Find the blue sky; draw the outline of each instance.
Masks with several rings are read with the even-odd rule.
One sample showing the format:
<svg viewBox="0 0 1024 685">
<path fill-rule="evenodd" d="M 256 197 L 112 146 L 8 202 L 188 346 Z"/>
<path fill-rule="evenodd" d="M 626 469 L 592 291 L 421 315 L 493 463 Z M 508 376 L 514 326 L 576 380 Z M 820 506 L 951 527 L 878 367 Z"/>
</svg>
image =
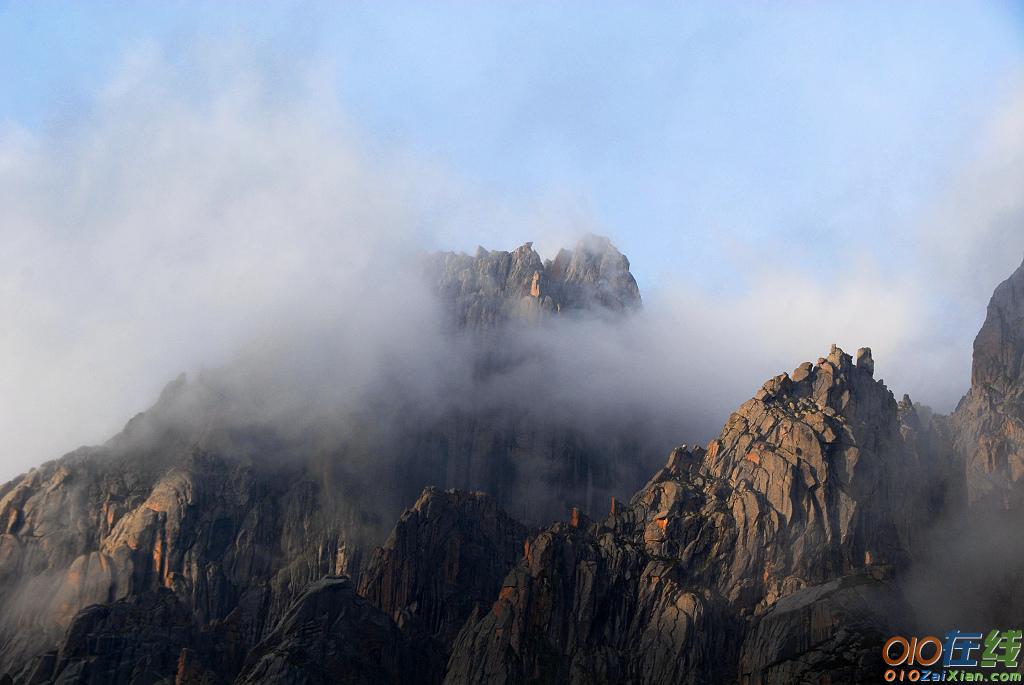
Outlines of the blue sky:
<svg viewBox="0 0 1024 685">
<path fill-rule="evenodd" d="M 705 425 L 715 424 L 769 376 L 825 353 L 830 343 L 874 346 L 878 370 L 894 389 L 949 411 L 968 385 L 971 345 L 993 287 L 1021 263 L 1024 244 L 1024 5 L 998 2 L 716 3 L 364 3 L 0 2 L 0 331 L 0 415 L 0 427 L 14 456 L 0 455 L 0 476 L 111 433 L 181 371 L 219 363 L 281 312 L 329 313 L 342 306 L 333 293 L 380 277 L 366 269 L 398 243 L 421 241 L 426 248 L 510 248 L 533 239 L 545 255 L 587 229 L 609 235 L 631 261 L 647 305 L 646 333 L 657 339 L 639 391 L 705 414 Z"/>
<path fill-rule="evenodd" d="M 1020 5 L 997 3 L 839 3 L 743 4 L 545 3 L 274 4 L 152 3 L 5 3 L 0 6 L 0 118 L 31 128 L 59 126 L 82 116 L 95 92 L 116 72 L 127 51 L 153 41 L 172 59 L 184 59 L 197 43 L 221 40 L 248 44 L 281 82 L 281 98 L 288 98 L 289 69 L 312 62 L 327 63 L 345 112 L 369 138 L 428 157 L 500 197 L 526 202 L 547 197 L 571 204 L 616 238 L 647 286 L 677 271 L 682 258 L 691 274 L 729 273 L 722 287 L 734 287 L 744 272 L 735 257 L 780 249 L 825 273 L 832 269 L 853 234 L 891 239 L 942 191 L 952 169 L 967 156 L 985 119 L 1007 99 L 1024 65 L 1024 16 Z M 897 238 L 875 254 L 882 261 L 913 259 L 913 241 Z"/>
</svg>

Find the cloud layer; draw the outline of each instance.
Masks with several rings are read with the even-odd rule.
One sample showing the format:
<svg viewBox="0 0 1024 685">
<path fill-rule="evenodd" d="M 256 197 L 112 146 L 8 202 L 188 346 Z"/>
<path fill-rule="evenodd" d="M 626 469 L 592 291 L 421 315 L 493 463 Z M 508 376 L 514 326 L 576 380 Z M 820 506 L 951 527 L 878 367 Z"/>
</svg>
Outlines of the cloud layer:
<svg viewBox="0 0 1024 685">
<path fill-rule="evenodd" d="M 601 219 L 578 209 L 587 203 L 545 197 L 528 206 L 511 204 L 433 163 L 373 142 L 348 123 L 343 104 L 334 100 L 325 69 L 303 69 L 286 77 L 231 49 L 207 51 L 186 64 L 168 59 L 153 47 L 137 50 L 81 116 L 39 131 L 0 126 L 0 321 L 0 388 L 0 481 L 83 443 L 101 442 L 155 398 L 161 386 L 180 371 L 220 366 L 241 359 L 280 369 L 293 385 L 346 402 L 397 368 L 414 393 L 436 394 L 462 372 L 440 332 L 434 305 L 418 285 L 413 265 L 418 250 L 483 244 L 505 250 L 532 239 L 552 257 L 557 236 L 567 242 L 584 230 L 602 231 Z M 826 271 L 791 257 L 807 247 L 781 243 L 776 254 L 747 254 L 740 243 L 733 252 L 745 278 L 728 282 L 696 282 L 687 277 L 687 255 L 679 255 L 679 275 L 645 293 L 646 311 L 621 327 L 590 321 L 544 333 L 548 364 L 531 382 L 543 382 L 551 406 L 569 408 L 594 425 L 623 408 L 641 413 L 675 442 L 704 441 L 715 433 L 728 413 L 767 377 L 825 353 L 829 344 L 870 345 L 890 386 L 947 409 L 968 383 L 970 341 L 982 319 L 989 291 L 1021 261 L 1024 169 L 1022 97 L 995 116 L 972 159 L 950 174 L 948 194 L 893 241 L 914 254 L 895 270 L 850 235 L 848 252 Z"/>
</svg>

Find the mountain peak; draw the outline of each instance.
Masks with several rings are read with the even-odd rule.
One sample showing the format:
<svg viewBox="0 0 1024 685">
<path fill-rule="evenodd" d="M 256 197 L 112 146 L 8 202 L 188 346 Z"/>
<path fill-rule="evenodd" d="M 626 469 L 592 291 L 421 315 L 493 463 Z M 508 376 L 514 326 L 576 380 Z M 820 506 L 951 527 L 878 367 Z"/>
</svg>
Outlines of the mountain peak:
<svg viewBox="0 0 1024 685">
<path fill-rule="evenodd" d="M 562 248 L 553 260 L 543 261 L 529 241 L 509 252 L 487 250 L 479 246 L 474 255 L 446 252 L 432 254 L 427 257 L 425 270 L 429 284 L 448 310 L 456 329 L 489 329 L 513 320 L 530 322 L 571 311 L 601 314 L 630 312 L 642 306 L 639 289 L 631 273 L 628 259 L 606 237 L 587 234 L 571 250 Z"/>
<path fill-rule="evenodd" d="M 974 343 L 974 355 L 972 371 L 972 387 L 986 386 L 1004 392 L 1019 384 L 1024 366 L 1024 262 L 1014 273 L 997 287 L 989 303 L 986 319 Z"/>
</svg>

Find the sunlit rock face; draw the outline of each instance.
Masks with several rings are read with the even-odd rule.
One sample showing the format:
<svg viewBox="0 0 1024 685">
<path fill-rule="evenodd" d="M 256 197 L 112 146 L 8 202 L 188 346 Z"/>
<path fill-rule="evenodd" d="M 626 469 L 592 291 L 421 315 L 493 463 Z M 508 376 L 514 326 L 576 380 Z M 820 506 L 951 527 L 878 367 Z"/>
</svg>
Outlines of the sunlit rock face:
<svg viewBox="0 0 1024 685">
<path fill-rule="evenodd" d="M 356 512 L 326 489 L 310 466 L 260 464 L 252 459 L 219 456 L 199 451 L 172 460 L 169 455 L 133 451 L 130 444 L 110 448 L 106 451 L 79 453 L 36 470 L 19 484 L 18 502 L 5 498 L 3 506 L 17 506 L 22 526 L 4 535 L 3 586 L 4 667 L 13 671 L 37 668 L 32 658 L 65 631 L 81 608 L 94 604 L 126 600 L 161 591 L 171 592 L 198 629 L 229 620 L 243 651 L 257 642 L 312 580 L 353 567 L 350 552 Z M 159 462 L 167 456 L 164 468 L 148 471 L 142 464 Z"/>
<path fill-rule="evenodd" d="M 1011 277 L 998 286 L 989 304 L 985 322 L 975 340 L 971 387 L 952 416 L 958 448 L 967 461 L 969 490 L 972 504 L 993 508 L 1020 509 L 1024 495 L 1021 480 L 1024 475 L 1024 264 Z"/>
<path fill-rule="evenodd" d="M 978 341 L 972 387 L 953 417 L 939 416 L 893 393 L 878 379 L 869 347 L 850 355 L 834 346 L 825 356 L 770 379 L 727 418 L 718 436 L 703 447 L 678 447 L 630 499 L 610 496 L 642 459 L 635 444 L 585 435 L 514 407 L 499 417 L 469 402 L 425 420 L 378 400 L 339 429 L 319 421 L 295 427 L 237 422 L 230 396 L 214 383 L 174 381 L 155 405 L 104 446 L 77 450 L 0 488 L 0 667 L 20 683 L 176 682 L 192 683 L 741 683 L 745 685 L 877 682 L 883 669 L 879 647 L 884 636 L 913 631 L 917 610 L 908 589 L 921 565 L 935 563 L 934 527 L 1013 514 L 1019 500 L 1022 303 L 1020 270 L 997 290 Z M 624 317 L 641 304 L 625 258 L 596 238 L 543 263 L 528 244 L 512 252 L 432 256 L 425 261 L 453 339 L 467 340 L 480 379 L 517 363 L 501 344 L 575 316 Z M 1019 625 L 1020 562 L 1011 558 L 977 604 L 984 625 Z"/>
<path fill-rule="evenodd" d="M 861 350 L 858 363 L 835 346 L 828 356 L 771 379 L 730 417 L 719 436 L 705 448 L 675 449 L 664 467 L 625 506 L 592 521 L 583 517 L 553 525 L 529 541 L 523 558 L 506 579 L 490 611 L 474 613 L 454 645 L 446 682 L 645 682 L 792 682 L 789 677 L 855 682 L 876 677 L 882 661 L 870 637 L 888 630 L 910 612 L 876 608 L 872 598 L 901 598 L 889 579 L 905 570 L 924 530 L 955 489 L 958 461 L 950 449 L 932 451 L 949 442 L 938 422 L 924 423 L 910 401 L 898 402 L 874 374 L 869 350 Z M 842 632 L 849 615 L 864 632 L 851 636 Z M 793 643 L 795 626 L 804 631 L 806 617 L 814 618 L 806 634 Z"/>
</svg>

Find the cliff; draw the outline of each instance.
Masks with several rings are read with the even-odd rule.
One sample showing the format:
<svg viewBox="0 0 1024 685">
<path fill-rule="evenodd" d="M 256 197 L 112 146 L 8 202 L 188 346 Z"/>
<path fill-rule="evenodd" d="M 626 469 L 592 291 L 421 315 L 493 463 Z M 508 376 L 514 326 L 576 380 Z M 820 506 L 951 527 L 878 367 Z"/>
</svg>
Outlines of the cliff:
<svg viewBox="0 0 1024 685">
<path fill-rule="evenodd" d="M 874 378 L 869 350 L 860 351 L 857 362 L 835 347 L 827 357 L 770 380 L 729 418 L 720 436 L 705 448 L 675 450 L 666 464 L 627 506 L 597 520 L 555 524 L 530 541 L 526 554 L 506 580 L 491 610 L 473 615 L 456 642 L 445 681 L 451 683 L 519 682 L 766 683 L 811 682 L 875 682 L 883 667 L 875 638 L 910 621 L 910 612 L 894 610 L 904 602 L 888 580 L 907 568 L 918 537 L 957 477 L 953 454 L 918 450 L 921 444 L 941 443 L 942 436 L 923 426 L 911 403 L 898 403 L 887 388 Z"/>
<path fill-rule="evenodd" d="M 952 416 L 956 432 L 956 446 L 967 460 L 968 480 L 971 502 L 997 508 L 1019 509 L 1022 503 L 1021 479 L 1024 474 L 1024 264 L 1009 278 L 997 287 L 988 307 L 986 319 L 975 340 L 971 387 Z"/>
<path fill-rule="evenodd" d="M 406 607 L 428 589 L 402 586 L 375 563 L 364 586 L 394 620 L 414 615 L 431 636 L 448 644 L 473 603 L 503 577 L 510 547 L 520 548 L 523 527 L 498 510 L 498 504 L 517 505 L 520 513 L 541 520 L 592 497 L 602 500 L 643 480 L 643 465 L 619 459 L 617 443 L 591 437 L 578 427 L 529 411 L 527 402 L 504 396 L 485 404 L 473 397 L 485 379 L 463 388 L 466 396 L 442 408 L 413 406 L 383 380 L 356 410 L 311 418 L 298 425 L 281 425 L 247 409 L 261 401 L 213 370 L 190 380 L 183 375 L 168 385 L 156 404 L 104 445 L 80 449 L 0 486 L 0 669 L 28 678 L 32 672 L 70 674 L 61 645 L 80 610 L 96 605 L 126 607 L 143 596 L 170 607 L 161 591 L 173 591 L 174 606 L 194 618 L 193 634 L 230 622 L 233 646 L 244 654 L 267 638 L 312 581 L 347 573 L 357 585 L 373 548 L 382 542 L 403 507 L 429 485 L 487 490 L 497 499 L 471 500 L 499 520 L 510 539 L 477 549 L 470 538 L 451 561 L 476 583 L 434 598 L 448 608 L 420 602 L 418 612 Z M 460 324 L 447 335 L 475 337 L 463 348 L 482 358 L 511 349 L 501 331 L 506 325 L 535 326 L 537 311 L 552 316 L 621 316 L 641 303 L 627 260 L 604 238 L 589 237 L 545 265 L 528 244 L 511 252 L 481 251 L 475 256 L 444 254 L 423 257 L 423 285 Z M 617 429 L 624 443 L 644 443 L 625 419 Z M 228 678 L 242 665 L 229 659 L 219 674 Z M 497 581 L 479 567 L 497 563 Z M 403 521 L 396 534 L 411 530 Z"/>
<path fill-rule="evenodd" d="M 921 610 L 913 587 L 923 566 L 939 570 L 929 601 L 953 605 L 953 590 L 972 600 L 971 624 L 1019 625 L 1024 569 L 1014 535 L 1019 521 L 1024 330 L 1024 266 L 996 290 L 977 341 L 972 386 L 952 417 L 936 416 L 878 381 L 870 348 L 851 355 L 834 346 L 825 356 L 767 380 L 704 447 L 678 447 L 628 501 L 610 497 L 623 472 L 606 469 L 606 458 L 636 466 L 644 460 L 626 441 L 605 443 L 536 417 L 465 410 L 422 423 L 380 403 L 338 433 L 237 422 L 229 398 L 210 383 L 172 382 L 155 405 L 104 446 L 78 450 L 0 487 L 0 666 L 17 683 L 510 683 L 867 683 L 882 677 L 880 646 L 886 635 L 914 632 Z M 455 337 L 469 337 L 488 360 L 492 344 L 566 316 L 621 317 L 641 304 L 625 259 L 605 241 L 591 239 L 545 263 L 526 245 L 514 251 L 429 257 L 424 267 Z M 565 512 L 560 521 L 532 528 L 508 512 L 526 486 Z M 994 576 L 975 577 L 958 550 L 942 544 L 952 529 L 1001 560 Z M 384 441 L 372 433 L 386 411 L 402 415 L 405 423 Z M 545 478 L 516 473 L 522 463 L 541 466 Z M 415 501 L 400 515 L 392 502 Z"/>
</svg>

